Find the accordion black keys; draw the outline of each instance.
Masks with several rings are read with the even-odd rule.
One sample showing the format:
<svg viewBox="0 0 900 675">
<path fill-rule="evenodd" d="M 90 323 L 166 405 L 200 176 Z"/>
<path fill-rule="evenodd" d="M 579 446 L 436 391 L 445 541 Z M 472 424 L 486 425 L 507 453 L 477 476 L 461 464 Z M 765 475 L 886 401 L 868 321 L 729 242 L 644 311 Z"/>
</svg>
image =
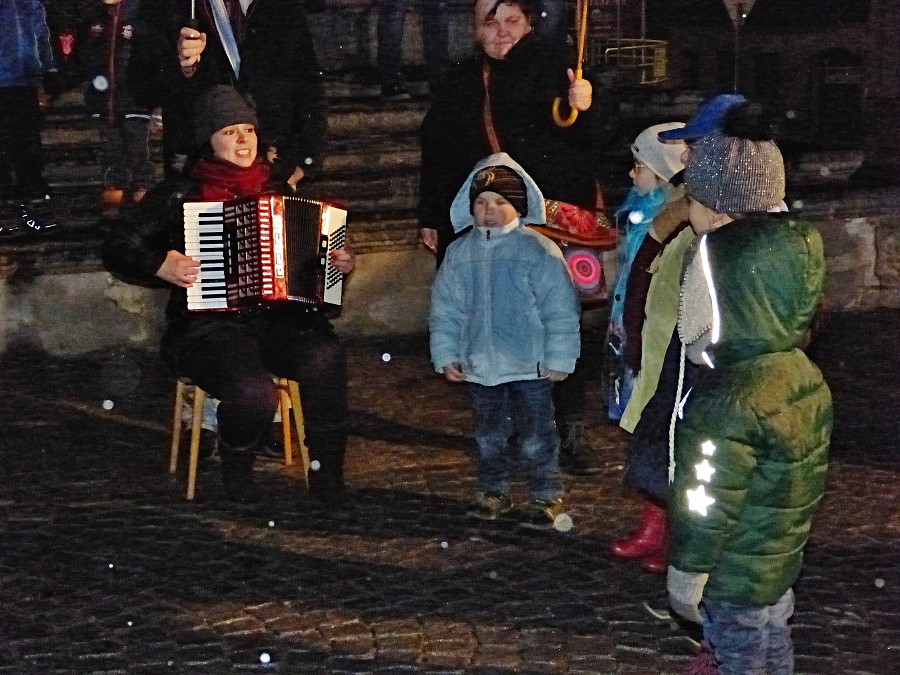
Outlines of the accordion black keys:
<svg viewBox="0 0 900 675">
<path fill-rule="evenodd" d="M 343 247 L 346 233 L 346 211 L 329 204 L 298 197 L 274 195 L 260 195 L 221 202 L 184 202 L 185 254 L 202 262 L 198 280 L 188 291 L 188 309 L 193 311 L 216 310 L 233 310 L 260 304 L 294 302 L 316 305 L 341 305 L 343 274 L 331 265 L 330 252 Z"/>
</svg>

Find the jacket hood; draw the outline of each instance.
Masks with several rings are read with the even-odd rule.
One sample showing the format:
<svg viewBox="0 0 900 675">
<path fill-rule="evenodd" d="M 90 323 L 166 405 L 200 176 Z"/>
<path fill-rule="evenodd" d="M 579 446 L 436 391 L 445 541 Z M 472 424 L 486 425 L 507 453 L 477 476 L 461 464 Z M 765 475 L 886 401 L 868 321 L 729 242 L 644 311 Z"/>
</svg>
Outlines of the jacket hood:
<svg viewBox="0 0 900 675">
<path fill-rule="evenodd" d="M 735 221 L 700 238 L 692 267 L 699 265 L 705 278 L 711 311 L 709 315 L 709 341 L 706 352 L 714 366 L 724 365 L 767 353 L 784 352 L 798 347 L 803 343 L 817 308 L 824 284 L 825 262 L 821 236 L 813 227 L 788 215 L 760 214 Z M 686 315 L 703 309 L 687 307 L 690 301 L 689 269 L 682 294 Z"/>
<path fill-rule="evenodd" d="M 506 153 L 496 153 L 481 160 L 477 163 L 458 192 L 452 203 L 450 213 L 451 222 L 455 232 L 459 232 L 466 228 L 474 225 L 474 218 L 471 212 L 471 207 L 469 197 L 469 189 L 475 174 L 486 167 L 497 166 L 503 166 L 512 169 L 521 177 L 525 184 L 528 206 L 528 212 L 521 217 L 521 223 L 526 224 L 535 224 L 540 225 L 546 223 L 546 217 L 544 197 L 534 180 L 527 174 L 523 168 Z"/>
</svg>

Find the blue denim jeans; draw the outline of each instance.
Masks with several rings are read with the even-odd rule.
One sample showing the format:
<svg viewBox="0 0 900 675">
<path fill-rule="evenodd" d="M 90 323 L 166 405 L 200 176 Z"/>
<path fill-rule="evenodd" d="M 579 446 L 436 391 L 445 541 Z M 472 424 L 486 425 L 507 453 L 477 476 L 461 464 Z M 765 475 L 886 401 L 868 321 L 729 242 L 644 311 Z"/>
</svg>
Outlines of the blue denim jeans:
<svg viewBox="0 0 900 675">
<path fill-rule="evenodd" d="M 521 458 L 526 471 L 529 494 L 532 499 L 550 500 L 562 496 L 562 481 L 559 466 L 559 436 L 554 420 L 553 383 L 543 379 L 510 382 L 494 386 L 469 383 L 474 408 L 475 436 L 477 451 L 477 463 L 479 486 L 481 490 L 509 494 L 512 474 L 508 441 L 514 431 L 518 431 L 518 442 Z"/>
<path fill-rule="evenodd" d="M 450 64 L 449 54 L 448 11 L 446 0 L 417 0 L 421 15 L 423 48 L 427 69 L 427 76 L 432 93 L 442 84 Z M 378 63 L 383 85 L 396 84 L 401 82 L 403 36 L 408 0 L 378 0 Z"/>
<path fill-rule="evenodd" d="M 794 658 L 790 627 L 787 622 L 794 612 L 794 592 L 790 589 L 773 605 L 748 605 L 704 599 L 702 605 L 705 617 L 703 624 L 704 637 L 714 649 L 720 675 L 791 675 L 794 671 Z"/>
</svg>

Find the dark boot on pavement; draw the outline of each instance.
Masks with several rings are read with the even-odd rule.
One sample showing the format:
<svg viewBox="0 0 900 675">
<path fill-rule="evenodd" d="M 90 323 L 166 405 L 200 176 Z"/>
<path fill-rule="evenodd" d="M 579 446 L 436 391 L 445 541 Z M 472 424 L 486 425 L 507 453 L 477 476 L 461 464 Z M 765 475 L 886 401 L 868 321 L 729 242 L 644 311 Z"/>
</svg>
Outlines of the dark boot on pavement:
<svg viewBox="0 0 900 675">
<path fill-rule="evenodd" d="M 307 437 L 310 457 L 310 469 L 308 475 L 309 488 L 310 494 L 321 501 L 333 503 L 340 501 L 343 497 L 345 489 L 343 475 L 343 468 L 346 445 L 346 432 L 340 431 L 322 434 L 314 438 Z"/>
<path fill-rule="evenodd" d="M 665 547 L 667 538 L 668 521 L 666 509 L 655 502 L 648 500 L 644 502 L 641 520 L 636 531 L 627 537 L 612 541 L 610 545 L 610 551 L 616 557 L 623 559 L 636 559 L 645 558 L 658 552 Z"/>
<path fill-rule="evenodd" d="M 222 473 L 225 498 L 231 501 L 244 504 L 251 504 L 258 503 L 261 497 L 253 477 L 253 467 L 255 456 L 252 447 L 236 448 L 230 447 L 220 440 L 220 453 L 222 464 Z"/>
<path fill-rule="evenodd" d="M 596 475 L 602 470 L 595 453 L 588 443 L 585 424 L 582 420 L 563 422 L 560 426 L 561 443 L 560 448 L 560 467 L 563 472 L 569 475 L 580 476 Z"/>
</svg>

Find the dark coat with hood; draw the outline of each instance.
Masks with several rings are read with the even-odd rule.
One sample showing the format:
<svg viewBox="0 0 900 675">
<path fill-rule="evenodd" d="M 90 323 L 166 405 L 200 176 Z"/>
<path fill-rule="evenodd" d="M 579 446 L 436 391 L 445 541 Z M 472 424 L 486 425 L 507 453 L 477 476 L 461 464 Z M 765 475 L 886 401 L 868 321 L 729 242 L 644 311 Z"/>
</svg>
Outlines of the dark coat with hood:
<svg viewBox="0 0 900 675">
<path fill-rule="evenodd" d="M 813 516 L 824 494 L 833 415 L 831 394 L 819 370 L 801 350 L 820 298 L 825 274 L 822 241 L 817 230 L 787 214 L 756 214 L 733 222 L 702 237 L 698 247 L 708 262 L 707 284 L 713 287 L 712 341 L 705 351 L 715 368 L 700 367 L 675 433 L 675 475 L 668 504 L 672 526 L 670 564 L 684 573 L 710 573 L 703 596 L 743 604 L 773 604 L 796 582 Z"/>
<path fill-rule="evenodd" d="M 604 98 L 595 88 L 592 106 L 579 114 L 574 126 L 562 128 L 554 124 L 551 113 L 553 100 L 558 96 L 563 98 L 562 115 L 568 113 L 567 96 L 569 84 L 566 71 L 574 63 L 568 49 L 542 43 L 529 34 L 520 40 L 502 60 L 491 59 L 482 53 L 462 63 L 433 101 L 421 128 L 420 227 L 438 229 L 443 243 L 453 237 L 449 214 L 453 198 L 477 161 L 495 152 L 488 140 L 483 114 L 486 92 L 490 99 L 493 123 L 502 151 L 508 153 L 535 181 L 547 199 L 563 201 L 589 208 L 596 207 L 595 154 L 608 139 L 610 117 L 604 107 Z M 485 67 L 489 74 L 487 92 L 483 77 Z"/>
</svg>

